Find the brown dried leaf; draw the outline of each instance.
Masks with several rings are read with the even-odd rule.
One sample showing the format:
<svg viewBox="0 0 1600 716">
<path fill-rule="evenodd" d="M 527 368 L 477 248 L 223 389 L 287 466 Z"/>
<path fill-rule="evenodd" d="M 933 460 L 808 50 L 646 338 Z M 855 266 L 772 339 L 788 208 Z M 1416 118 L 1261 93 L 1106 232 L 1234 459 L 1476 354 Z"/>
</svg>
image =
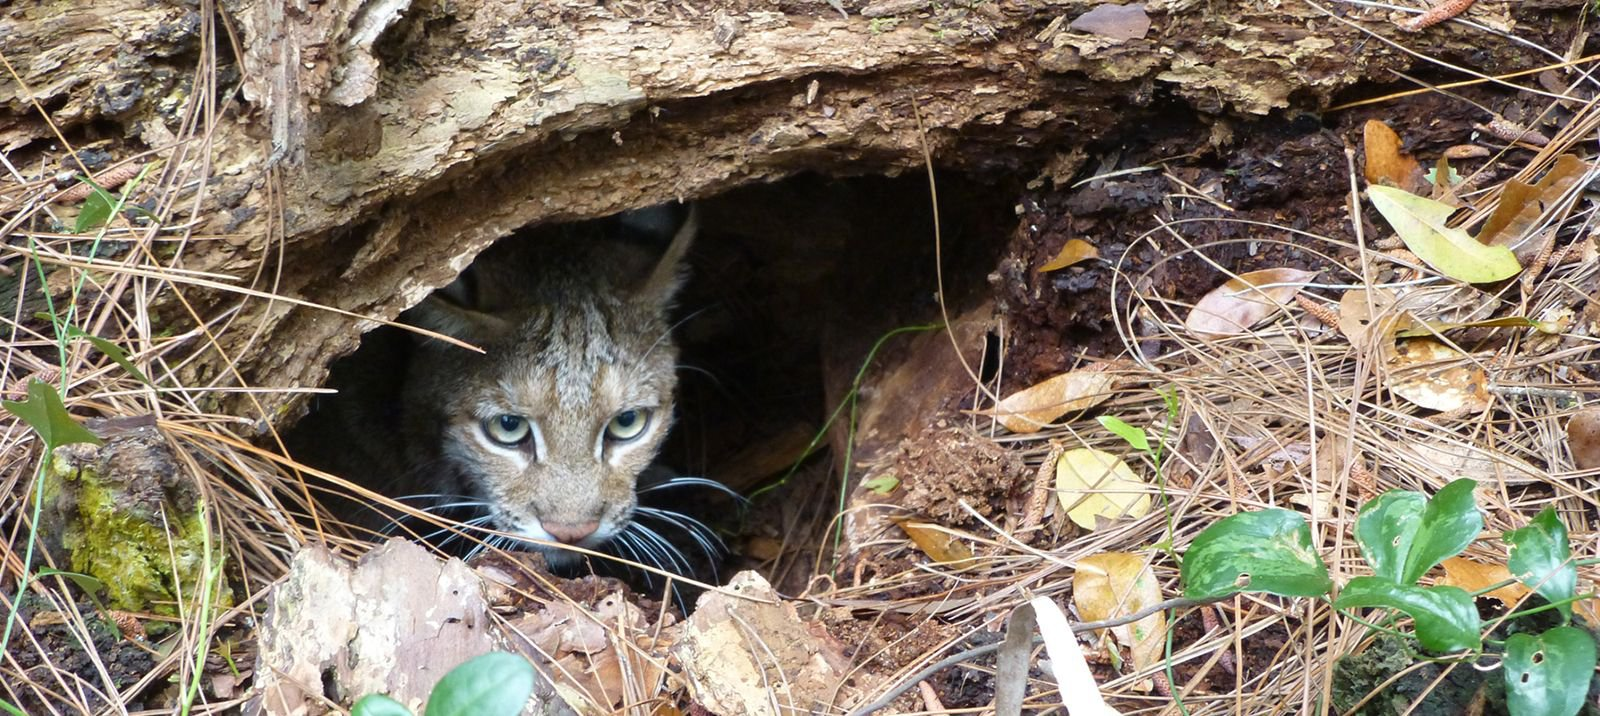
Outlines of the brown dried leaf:
<svg viewBox="0 0 1600 716">
<path fill-rule="evenodd" d="M 1247 334 L 1252 326 L 1276 312 L 1318 274 L 1316 272 L 1290 268 L 1275 268 L 1249 272 L 1230 280 L 1202 297 L 1192 310 L 1184 324 L 1195 334 L 1223 336 Z"/>
<path fill-rule="evenodd" d="M 1363 132 L 1365 161 L 1364 170 L 1365 178 L 1369 184 L 1390 186 L 1421 195 L 1427 195 L 1429 185 L 1424 171 L 1416 160 L 1402 151 L 1402 139 L 1387 124 L 1378 120 L 1367 120 Z"/>
<path fill-rule="evenodd" d="M 1539 242 L 1525 240 L 1551 205 L 1583 178 L 1588 168 L 1587 163 L 1570 154 L 1560 156 L 1550 171 L 1535 186 L 1514 180 L 1508 181 L 1495 210 L 1477 236 L 1478 241 L 1490 245 L 1511 247 L 1519 260 L 1525 264 L 1542 248 Z"/>
<path fill-rule="evenodd" d="M 1355 347 L 1364 347 L 1381 335 L 1384 339 L 1392 338 L 1394 332 L 1399 330 L 1402 313 L 1392 310 L 1398 301 L 1392 289 L 1374 287 L 1370 289 L 1350 289 L 1341 296 L 1339 312 L 1339 329 Z M 1415 321 L 1405 320 L 1405 324 L 1409 325 Z"/>
<path fill-rule="evenodd" d="M 1462 557 L 1453 557 L 1443 561 L 1444 576 L 1437 581 L 1439 585 L 1459 587 L 1471 593 L 1506 580 L 1512 580 L 1513 576 L 1505 565 L 1487 564 Z M 1508 606 L 1518 602 L 1531 591 L 1519 582 L 1513 580 L 1511 584 L 1491 591 L 1483 596 L 1495 599 Z"/>
<path fill-rule="evenodd" d="M 992 409 L 974 412 L 977 414 L 996 417 L 1001 424 L 1013 433 L 1034 433 L 1062 416 L 1098 405 L 1109 397 L 1116 381 L 1116 376 L 1102 365 L 1079 369 L 1055 376 L 1004 398 Z"/>
<path fill-rule="evenodd" d="M 1600 408 L 1591 407 L 1580 410 L 1569 419 L 1566 429 L 1569 447 L 1576 466 L 1581 470 L 1588 470 L 1600 467 Z"/>
<path fill-rule="evenodd" d="M 949 532 L 931 524 L 901 517 L 892 519 L 924 553 L 937 562 L 946 564 L 973 559 L 973 554 L 969 546 L 962 540 Z"/>
<path fill-rule="evenodd" d="M 1147 555 L 1119 552 L 1106 552 L 1081 559 L 1074 570 L 1073 601 L 1085 621 L 1099 621 L 1128 615 L 1160 602 L 1162 598 L 1160 586 L 1153 573 Z M 1133 623 L 1109 629 L 1117 641 L 1130 650 L 1131 658 L 1136 669 L 1142 669 L 1160 662 L 1163 654 L 1166 626 L 1163 612 L 1156 612 Z"/>
<path fill-rule="evenodd" d="M 1099 254 L 1097 247 L 1081 239 L 1070 239 L 1052 260 L 1037 269 L 1039 273 L 1057 270 L 1068 267 L 1086 260 L 1098 258 Z"/>
<path fill-rule="evenodd" d="M 1072 21 L 1068 26 L 1072 31 L 1097 35 L 1115 41 L 1122 42 L 1144 38 L 1151 27 L 1151 21 L 1142 2 L 1123 5 L 1103 2 Z"/>
<path fill-rule="evenodd" d="M 1521 485 L 1548 480 L 1547 472 L 1500 449 L 1483 448 L 1470 444 L 1439 440 L 1431 442 L 1414 442 L 1396 446 L 1394 457 L 1410 458 L 1415 468 L 1438 479 L 1439 486 L 1452 479 L 1469 478 L 1484 486 Z"/>
<path fill-rule="evenodd" d="M 1416 338 L 1399 341 L 1388 363 L 1388 386 L 1393 393 L 1422 407 L 1443 412 L 1484 409 L 1488 403 L 1487 378 L 1482 367 L 1470 361 L 1466 355 L 1447 345 L 1431 338 Z"/>
</svg>

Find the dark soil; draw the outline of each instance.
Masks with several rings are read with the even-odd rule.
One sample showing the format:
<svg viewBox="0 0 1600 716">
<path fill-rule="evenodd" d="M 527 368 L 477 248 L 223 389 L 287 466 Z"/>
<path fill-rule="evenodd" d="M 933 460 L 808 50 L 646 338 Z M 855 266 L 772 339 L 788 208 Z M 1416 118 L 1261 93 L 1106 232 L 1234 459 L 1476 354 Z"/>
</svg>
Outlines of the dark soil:
<svg viewBox="0 0 1600 716">
<path fill-rule="evenodd" d="M 25 713 L 46 713 L 57 707 L 71 708 L 76 700 L 42 698 L 39 694 L 55 692 L 62 688 L 60 680 L 65 679 L 70 685 L 75 678 L 100 690 L 106 688 L 96 663 L 97 659 L 111 679 L 111 686 L 121 690 L 133 684 L 153 669 L 155 662 L 152 652 L 134 645 L 107 620 L 97 613 L 97 606 L 89 600 L 78 601 L 77 610 L 85 616 L 93 644 L 87 652 L 78 636 L 64 621 L 73 617 L 59 613 L 30 593 L 24 593 L 16 618 L 18 622 L 3 650 L 38 689 L 28 688 L 19 683 L 9 685 L 18 707 Z M 145 708 L 141 701 L 135 700 L 122 704 L 126 709 L 136 711 Z M 108 705 L 102 701 L 90 701 L 97 706 Z"/>
<path fill-rule="evenodd" d="M 1178 302 L 1165 319 L 1182 321 L 1182 308 L 1226 280 L 1218 265 L 1237 273 L 1280 266 L 1323 271 L 1322 281 L 1346 282 L 1338 266 L 1351 257 L 1314 235 L 1354 244 L 1347 207 L 1350 189 L 1346 147 L 1353 148 L 1358 175 L 1363 126 L 1368 119 L 1384 120 L 1404 138 L 1405 149 L 1429 167 L 1446 147 L 1473 142 L 1486 113 L 1463 100 L 1424 94 L 1405 100 L 1321 116 L 1301 112 L 1246 120 L 1196 118 L 1135 130 L 1092 147 L 1083 167 L 1051 189 L 1039 187 L 1018 198 L 1023 211 L 1000 269 L 990 278 L 1013 326 L 1006 366 L 1008 377 L 1021 386 L 1068 369 L 1077 355 L 1114 356 L 1125 349 L 1112 324 L 1112 287 L 1116 270 L 1134 279 L 1141 294 Z M 1525 164 L 1532 152 L 1514 149 L 1493 166 L 1480 159 L 1452 164 L 1463 176 L 1482 168 L 1477 184 L 1487 186 Z M 1075 237 L 1096 245 L 1102 259 L 1043 274 L 1037 271 Z M 1533 115 L 1526 95 L 1504 99 L 1485 91 L 1467 92 L 1468 98 L 1508 115 Z M 1364 210 L 1367 240 L 1383 235 L 1375 210 Z M 1090 181 L 1075 188 L 1071 185 L 1097 175 L 1142 168 L 1149 170 Z M 1197 250 L 1190 250 L 1158 227 L 1167 222 Z M 1214 202 L 1199 199 L 1184 185 L 1205 191 Z M 1116 293 L 1123 302 L 1135 286 L 1123 284 Z"/>
</svg>

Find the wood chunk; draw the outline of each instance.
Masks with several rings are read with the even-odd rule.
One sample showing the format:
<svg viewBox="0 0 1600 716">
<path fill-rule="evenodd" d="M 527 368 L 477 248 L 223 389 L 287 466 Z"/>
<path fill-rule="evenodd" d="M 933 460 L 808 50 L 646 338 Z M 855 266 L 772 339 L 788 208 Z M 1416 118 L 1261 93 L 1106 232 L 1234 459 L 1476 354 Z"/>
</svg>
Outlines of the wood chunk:
<svg viewBox="0 0 1600 716">
<path fill-rule="evenodd" d="M 846 703 L 854 691 L 848 683 L 842 683 L 851 666 L 842 646 L 816 622 L 803 622 L 792 603 L 782 602 L 769 584 L 755 572 L 746 571 L 733 576 L 726 588 L 739 596 L 707 591 L 700 599 L 674 652 L 691 684 L 695 700 L 714 713 L 774 716 L 780 713 L 829 712 Z"/>
<path fill-rule="evenodd" d="M 294 555 L 289 574 L 275 588 L 262 627 L 258 666 L 259 694 L 246 705 L 246 714 L 328 714 L 327 699 L 346 705 L 369 693 L 384 693 L 421 714 L 426 697 L 439 677 L 466 660 L 493 651 L 508 650 L 502 636 L 490 620 L 478 577 L 459 559 L 442 561 L 416 543 L 393 539 L 350 566 L 323 549 L 311 546 Z M 532 701 L 536 711 L 559 705 L 542 682 Z"/>
</svg>

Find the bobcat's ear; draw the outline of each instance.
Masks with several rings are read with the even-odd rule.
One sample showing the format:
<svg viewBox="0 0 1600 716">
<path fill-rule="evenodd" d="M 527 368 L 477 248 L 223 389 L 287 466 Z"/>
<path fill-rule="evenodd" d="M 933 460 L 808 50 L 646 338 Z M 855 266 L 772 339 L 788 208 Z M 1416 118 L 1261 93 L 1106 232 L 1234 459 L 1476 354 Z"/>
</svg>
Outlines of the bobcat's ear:
<svg viewBox="0 0 1600 716">
<path fill-rule="evenodd" d="M 691 203 L 686 215 L 669 245 L 648 276 L 633 291 L 633 301 L 645 305 L 659 307 L 668 305 L 683 283 L 684 277 L 683 259 L 698 230 L 698 209 Z"/>
<path fill-rule="evenodd" d="M 509 333 L 514 326 L 502 317 L 476 309 L 475 282 L 470 269 L 450 285 L 425 298 L 422 302 L 405 313 L 402 319 L 407 324 L 455 338 L 481 347 L 495 341 Z M 418 339 L 426 341 L 426 337 L 418 335 Z"/>
</svg>

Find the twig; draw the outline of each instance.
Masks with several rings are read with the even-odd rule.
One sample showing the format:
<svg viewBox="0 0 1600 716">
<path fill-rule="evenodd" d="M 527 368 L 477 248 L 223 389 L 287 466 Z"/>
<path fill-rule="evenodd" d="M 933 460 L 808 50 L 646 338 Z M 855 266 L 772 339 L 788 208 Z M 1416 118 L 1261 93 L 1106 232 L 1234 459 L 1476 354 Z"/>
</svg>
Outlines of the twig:
<svg viewBox="0 0 1600 716">
<path fill-rule="evenodd" d="M 940 671 L 953 665 L 998 651 L 1005 642 L 1001 641 L 971 648 L 945 658 L 915 673 L 871 703 L 851 711 L 849 716 L 867 716 L 890 705 L 897 698 Z M 1177 597 L 1154 604 L 1124 616 L 1103 620 L 1071 624 L 1074 633 L 1105 629 L 1135 622 L 1152 614 L 1170 609 L 1178 609 L 1206 605 L 1234 596 L 1226 595 L 1199 600 L 1185 597 Z M 1033 643 L 1042 642 L 1042 637 L 1034 636 Z"/>
</svg>

